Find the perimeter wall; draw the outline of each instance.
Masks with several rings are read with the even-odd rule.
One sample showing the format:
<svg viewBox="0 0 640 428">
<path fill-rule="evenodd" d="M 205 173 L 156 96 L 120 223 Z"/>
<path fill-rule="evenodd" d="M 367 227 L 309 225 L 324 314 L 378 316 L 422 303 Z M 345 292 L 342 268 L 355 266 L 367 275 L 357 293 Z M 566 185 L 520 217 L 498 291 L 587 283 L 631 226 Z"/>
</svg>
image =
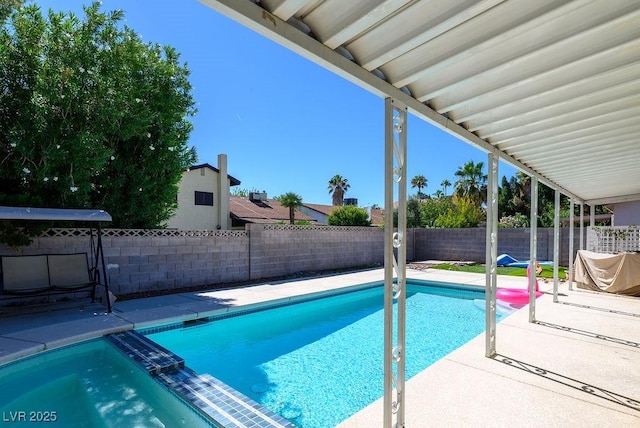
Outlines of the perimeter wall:
<svg viewBox="0 0 640 428">
<path fill-rule="evenodd" d="M 251 224 L 243 231 L 198 231 L 105 229 L 102 239 L 111 291 L 117 295 L 209 285 L 229 284 L 337 269 L 359 268 L 366 266 L 382 266 L 384 261 L 384 236 L 381 228 L 313 226 L 265 225 Z M 407 260 L 463 260 L 485 263 L 485 228 L 470 229 L 410 229 L 407 234 Z M 0 255 L 89 252 L 90 246 L 89 229 L 51 229 L 28 246 L 15 251 L 0 244 Z M 507 253 L 519 260 L 529 259 L 529 229 L 499 229 L 498 254 Z M 538 229 L 538 260 L 553 260 L 553 229 Z M 561 228 L 560 263 L 565 267 L 568 263 L 568 228 Z M 574 250 L 579 248 L 579 235 L 576 228 Z"/>
</svg>

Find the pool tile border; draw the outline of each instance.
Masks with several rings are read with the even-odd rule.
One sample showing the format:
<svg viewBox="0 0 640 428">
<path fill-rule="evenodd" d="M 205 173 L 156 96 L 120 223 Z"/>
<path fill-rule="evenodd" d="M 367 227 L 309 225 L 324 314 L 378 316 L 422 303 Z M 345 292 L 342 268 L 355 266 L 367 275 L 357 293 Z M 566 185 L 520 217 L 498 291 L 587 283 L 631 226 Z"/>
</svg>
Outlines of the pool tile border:
<svg viewBox="0 0 640 428">
<path fill-rule="evenodd" d="M 207 374 L 200 375 L 186 366 L 184 359 L 148 338 L 137 331 L 132 330 L 125 332 L 117 333 L 105 336 L 105 340 L 121 352 L 179 398 L 185 401 L 219 427 L 230 428 L 295 428 L 294 424 L 264 407 L 217 379 Z"/>
<path fill-rule="evenodd" d="M 207 374 L 199 375 L 189 368 L 161 374 L 156 379 L 174 391 L 185 400 L 202 411 L 218 424 L 226 428 L 236 427 L 241 428 L 247 427 L 282 428 L 295 428 L 296 425 L 259 404 L 217 379 Z"/>
<path fill-rule="evenodd" d="M 184 359 L 153 341 L 135 331 L 132 330 L 104 336 L 106 340 L 134 361 L 148 373 L 152 375 L 157 375 L 165 372 L 184 368 L 185 364 Z"/>
</svg>

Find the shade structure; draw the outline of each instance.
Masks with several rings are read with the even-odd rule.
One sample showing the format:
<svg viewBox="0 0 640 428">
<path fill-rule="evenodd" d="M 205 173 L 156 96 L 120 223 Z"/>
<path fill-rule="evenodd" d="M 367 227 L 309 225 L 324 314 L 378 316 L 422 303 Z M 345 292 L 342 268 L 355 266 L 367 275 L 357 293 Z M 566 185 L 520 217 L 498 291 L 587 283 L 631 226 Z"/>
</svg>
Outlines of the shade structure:
<svg viewBox="0 0 640 428">
<path fill-rule="evenodd" d="M 104 254 L 102 243 L 101 222 L 108 222 L 112 221 L 112 216 L 103 210 L 81 209 L 34 208 L 28 207 L 18 207 L 0 206 L 0 220 L 39 221 L 68 221 L 91 222 L 97 223 L 97 233 L 95 236 L 91 227 L 90 240 L 90 250 L 94 280 L 105 287 L 105 296 L 107 309 L 109 313 L 112 311 Z"/>
<path fill-rule="evenodd" d="M 112 216 L 103 210 L 79 209 L 36 208 L 26 207 L 16 207 L 0 206 L 0 219 L 5 220 L 28 220 L 51 221 L 75 221 L 98 222 L 108 222 L 112 221 Z"/>
</svg>

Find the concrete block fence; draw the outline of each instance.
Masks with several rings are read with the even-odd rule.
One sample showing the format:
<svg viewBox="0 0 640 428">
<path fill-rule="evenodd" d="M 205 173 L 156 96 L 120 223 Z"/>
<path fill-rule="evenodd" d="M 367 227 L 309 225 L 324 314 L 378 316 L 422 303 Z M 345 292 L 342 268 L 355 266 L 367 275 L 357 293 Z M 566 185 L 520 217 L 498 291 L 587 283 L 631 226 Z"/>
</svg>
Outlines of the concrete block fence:
<svg viewBox="0 0 640 428">
<path fill-rule="evenodd" d="M 243 231 L 214 231 L 132 230 L 105 229 L 102 239 L 111 291 L 117 295 L 209 285 L 217 285 L 265 279 L 301 273 L 379 265 L 384 263 L 384 234 L 381 228 L 269 225 L 251 224 Z M 410 229 L 407 234 L 407 260 L 465 260 L 485 263 L 485 228 L 470 229 Z M 90 252 L 90 239 L 88 229 L 51 229 L 28 246 L 16 250 L 0 245 L 0 255 Z M 498 229 L 498 251 L 523 260 L 529 259 L 529 229 Z M 553 229 L 538 229 L 538 259 L 553 260 Z M 561 230 L 560 260 L 562 265 L 568 265 L 568 228 Z M 574 249 L 578 250 L 579 236 L 576 228 Z"/>
</svg>

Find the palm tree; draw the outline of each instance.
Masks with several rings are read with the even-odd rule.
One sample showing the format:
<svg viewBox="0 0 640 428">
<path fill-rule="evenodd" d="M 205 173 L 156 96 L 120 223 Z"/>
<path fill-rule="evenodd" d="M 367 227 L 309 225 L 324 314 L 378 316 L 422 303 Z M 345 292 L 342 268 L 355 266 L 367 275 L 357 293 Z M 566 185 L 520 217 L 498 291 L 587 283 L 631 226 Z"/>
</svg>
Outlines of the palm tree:
<svg viewBox="0 0 640 428">
<path fill-rule="evenodd" d="M 328 185 L 328 189 L 330 194 L 332 194 L 332 205 L 337 206 L 342 206 L 344 201 L 344 195 L 349 188 L 348 180 L 340 175 L 336 174 L 329 180 Z"/>
<path fill-rule="evenodd" d="M 294 192 L 289 192 L 279 196 L 277 199 L 283 207 L 289 208 L 289 214 L 290 224 L 294 225 L 295 221 L 295 209 L 299 208 L 302 204 L 302 197 Z"/>
<path fill-rule="evenodd" d="M 446 196 L 447 190 L 448 187 L 451 186 L 451 182 L 449 180 L 445 179 L 440 183 L 443 188 L 444 194 L 444 196 Z"/>
<path fill-rule="evenodd" d="M 454 175 L 460 178 L 455 182 L 455 192 L 458 197 L 467 197 L 479 206 L 486 201 L 487 175 L 483 174 L 483 162 L 474 163 L 473 161 L 469 161 L 457 170 Z"/>
<path fill-rule="evenodd" d="M 422 191 L 421 193 L 422 188 L 423 188 L 427 187 L 428 183 L 427 178 L 422 175 L 416 175 L 416 176 L 412 178 L 411 182 L 412 188 L 418 188 L 418 198 L 422 200 Z"/>
<path fill-rule="evenodd" d="M 440 199 L 444 197 L 445 195 L 443 191 L 439 189 L 434 193 L 434 197 L 438 199 Z"/>
</svg>

